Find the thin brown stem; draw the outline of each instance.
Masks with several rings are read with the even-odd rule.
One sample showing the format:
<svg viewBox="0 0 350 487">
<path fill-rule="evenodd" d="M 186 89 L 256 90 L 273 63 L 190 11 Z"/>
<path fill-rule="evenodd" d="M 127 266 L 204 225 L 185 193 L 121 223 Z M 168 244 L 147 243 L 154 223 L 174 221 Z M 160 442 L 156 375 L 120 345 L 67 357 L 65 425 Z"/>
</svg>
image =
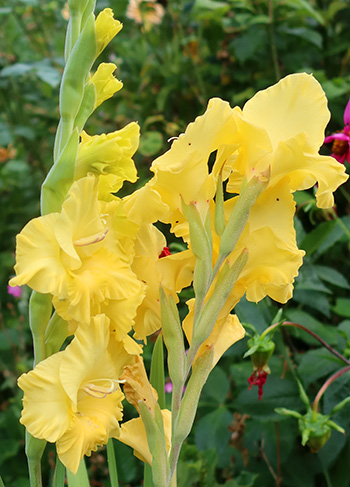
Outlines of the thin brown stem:
<svg viewBox="0 0 350 487">
<path fill-rule="evenodd" d="M 345 363 L 349 365 L 350 365 L 350 361 L 324 341 L 321 337 L 306 327 L 300 324 L 292 322 L 286 321 L 281 325 L 278 323 L 274 324 L 269 327 L 263 332 L 262 336 L 265 336 L 271 331 L 278 326 L 285 326 L 295 327 L 299 328 L 308 333 L 314 338 L 320 342 L 324 347 L 334 355 Z"/>
<path fill-rule="evenodd" d="M 276 446 L 277 466 L 277 470 L 276 487 L 281 487 L 282 485 L 281 466 L 280 447 L 280 440 L 279 423 L 275 422 L 276 440 Z"/>
<path fill-rule="evenodd" d="M 262 438 L 261 443 L 260 451 L 263 459 L 265 462 L 269 470 L 277 485 L 277 481 L 278 479 L 276 474 L 265 452 L 264 447 L 264 438 Z"/>
<path fill-rule="evenodd" d="M 276 78 L 276 81 L 279 81 L 281 77 L 280 69 L 278 61 L 278 56 L 275 38 L 274 29 L 274 0 L 269 0 L 268 9 L 269 21 L 268 28 L 270 40 L 270 44 L 273 64 Z"/>
<path fill-rule="evenodd" d="M 329 378 L 323 385 L 318 392 L 315 398 L 313 405 L 313 410 L 316 414 L 318 410 L 318 405 L 321 398 L 326 390 L 331 384 L 331 383 L 345 373 L 349 371 L 350 371 L 350 365 L 338 371 Z"/>
</svg>

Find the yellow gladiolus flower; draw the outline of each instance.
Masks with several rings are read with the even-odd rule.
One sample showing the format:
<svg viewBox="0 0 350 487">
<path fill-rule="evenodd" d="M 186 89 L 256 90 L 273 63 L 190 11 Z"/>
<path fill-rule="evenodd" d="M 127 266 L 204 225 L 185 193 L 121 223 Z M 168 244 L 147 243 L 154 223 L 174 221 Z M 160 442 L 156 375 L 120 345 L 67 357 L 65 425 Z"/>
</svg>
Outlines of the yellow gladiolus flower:
<svg viewBox="0 0 350 487">
<path fill-rule="evenodd" d="M 108 317 L 99 314 L 91 320 L 90 326 L 78 328 L 74 338 L 65 350 L 57 353 L 39 363 L 33 370 L 18 379 L 18 385 L 24 392 L 22 415 L 20 421 L 33 436 L 56 444 L 58 456 L 64 465 L 75 474 L 78 470 L 79 464 L 84 455 L 89 455 L 101 445 L 106 444 L 110 436 L 118 437 L 120 429 L 118 421 L 122 419 L 122 401 L 124 397 L 119 387 L 118 380 L 121 376 L 127 355 L 125 352 L 117 355 L 109 355 L 108 348 L 110 336 Z"/>
<path fill-rule="evenodd" d="M 119 20 L 114 19 L 114 15 L 112 9 L 106 7 L 97 17 L 95 23 L 95 29 L 97 46 L 96 59 L 113 38 L 119 33 L 123 26 Z"/>
<path fill-rule="evenodd" d="M 169 151 L 155 160 L 152 164 L 151 169 L 155 174 L 149 183 L 150 187 L 159 193 L 163 202 L 168 206 L 169 210 L 167 222 L 172 224 L 172 230 L 177 236 L 181 236 L 186 239 L 186 234 L 188 233 L 186 221 L 181 212 L 182 198 L 186 205 L 196 200 L 198 209 L 202 212 L 207 212 L 207 201 L 213 198 L 216 190 L 217 178 L 227 158 L 235 149 L 232 135 L 236 127 L 232 110 L 227 102 L 215 98 L 209 101 L 206 112 L 201 116 L 197 117 L 194 122 L 189 124 L 184 134 L 180 135 L 173 143 Z M 214 161 L 212 170 L 209 174 L 208 160 L 211 153 Z"/>
<path fill-rule="evenodd" d="M 195 261 L 193 254 L 188 250 L 172 254 L 163 255 L 162 252 L 166 245 L 166 241 L 164 235 L 154 226 L 150 224 L 145 224 L 140 227 L 135 243 L 135 257 L 131 267 L 137 278 L 145 284 L 145 297 L 140 306 L 138 307 L 134 326 L 135 333 L 134 338 L 146 341 L 146 337 L 150 335 L 161 328 L 161 324 L 159 294 L 159 288 L 161 284 L 168 294 L 172 294 L 177 303 L 177 293 L 191 284 L 193 277 L 193 272 Z"/>
<path fill-rule="evenodd" d="M 258 93 L 244 105 L 243 111 L 237 107 L 233 110 L 237 128 L 234 138 L 239 145 L 238 153 L 226 163 L 232 170 L 227 187 L 228 192 L 239 193 L 244 178 L 250 179 L 253 175 L 270 170 L 270 185 L 275 187 L 281 179 L 287 177 L 292 192 L 309 188 L 318 183 L 318 188 L 316 193 L 317 205 L 323 209 L 334 205 L 333 192 L 349 178 L 345 173 L 345 168 L 331 157 L 318 155 L 318 151 L 324 140 L 324 131 L 330 117 L 325 94 L 320 85 L 312 75 L 302 73 L 287 76 L 275 85 Z"/>
<path fill-rule="evenodd" d="M 74 320 L 79 323 L 89 323 L 91 315 L 101 313 L 101 306 L 128 309 L 128 318 L 133 316 L 144 295 L 144 286 L 131 270 L 128 258 L 118 241 L 109 244 L 107 220 L 109 215 L 100 213 L 100 204 L 97 199 L 97 189 L 98 179 L 91 175 L 74 183 L 60 213 L 54 213 L 31 220 L 17 237 L 16 262 L 15 269 L 17 276 L 10 281 L 10 285 L 20 285 L 27 284 L 33 289 L 41 293 L 53 295 L 57 312 L 65 319 Z M 129 331 L 133 322 L 129 321 L 127 327 Z"/>
<path fill-rule="evenodd" d="M 75 168 L 75 180 L 85 177 L 89 172 L 103 175 L 112 174 L 118 176 L 117 180 L 116 191 L 120 188 L 124 181 L 136 182 L 137 178 L 137 172 L 132 158 L 138 148 L 140 128 L 136 122 L 132 122 L 120 130 L 106 134 L 90 136 L 85 132 L 82 132 L 78 155 Z"/>
<path fill-rule="evenodd" d="M 94 108 L 95 109 L 100 105 L 106 100 L 110 98 L 118 91 L 123 87 L 123 83 L 114 77 L 113 74 L 117 67 L 114 63 L 101 63 L 98 67 L 96 71 L 90 79 L 88 83 L 93 85 L 96 90 L 96 98 Z"/>
</svg>

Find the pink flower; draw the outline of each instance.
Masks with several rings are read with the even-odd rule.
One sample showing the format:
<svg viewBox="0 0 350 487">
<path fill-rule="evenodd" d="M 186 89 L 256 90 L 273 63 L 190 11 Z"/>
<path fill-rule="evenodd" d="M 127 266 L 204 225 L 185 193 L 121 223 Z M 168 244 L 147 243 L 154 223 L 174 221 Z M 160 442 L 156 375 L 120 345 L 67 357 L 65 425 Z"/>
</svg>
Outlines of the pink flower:
<svg viewBox="0 0 350 487">
<path fill-rule="evenodd" d="M 9 294 L 15 297 L 15 298 L 19 298 L 21 296 L 22 292 L 22 288 L 19 286 L 14 286 L 12 287 L 8 285 L 7 288 L 8 294 Z"/>
<path fill-rule="evenodd" d="M 165 383 L 165 393 L 171 393 L 173 389 L 173 385 L 170 379 L 166 379 L 168 380 Z"/>
<path fill-rule="evenodd" d="M 331 135 L 326 137 L 324 141 L 325 144 L 333 142 L 332 149 L 332 155 L 339 163 L 344 163 L 346 159 L 350 163 L 350 98 L 345 109 L 343 118 L 344 122 L 344 126 L 343 130 Z"/>
</svg>

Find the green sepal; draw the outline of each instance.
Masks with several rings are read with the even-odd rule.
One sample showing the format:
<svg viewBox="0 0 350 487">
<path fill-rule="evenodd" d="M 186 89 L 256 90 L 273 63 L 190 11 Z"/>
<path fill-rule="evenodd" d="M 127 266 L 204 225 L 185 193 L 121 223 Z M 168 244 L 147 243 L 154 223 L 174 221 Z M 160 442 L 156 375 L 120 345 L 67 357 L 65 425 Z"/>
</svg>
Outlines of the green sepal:
<svg viewBox="0 0 350 487">
<path fill-rule="evenodd" d="M 217 184 L 217 188 L 215 200 L 215 211 L 214 224 L 217 235 L 221 237 L 223 235 L 225 228 L 224 202 L 224 196 L 222 179 L 221 175 L 219 175 Z"/>
<path fill-rule="evenodd" d="M 151 364 L 150 375 L 150 381 L 151 385 L 155 388 L 158 394 L 158 402 L 161 409 L 165 409 L 165 388 L 164 365 L 163 340 L 161 332 L 158 336 L 153 348 Z"/>
<path fill-rule="evenodd" d="M 276 408 L 274 409 L 276 413 L 281 415 L 293 417 L 297 419 L 303 418 L 302 417 L 302 416 L 299 412 L 292 410 L 284 408 Z"/>
<path fill-rule="evenodd" d="M 81 103 L 80 108 L 74 122 L 74 128 L 75 126 L 80 134 L 87 120 L 94 111 L 95 104 L 97 97 L 97 93 L 96 86 L 92 83 L 86 83 L 84 90 L 83 98 Z"/>
<path fill-rule="evenodd" d="M 52 312 L 52 296 L 49 294 L 41 294 L 36 291 L 32 291 L 30 298 L 29 305 L 29 323 L 31 331 L 34 336 L 44 336 L 45 332 L 51 316 Z"/>
<path fill-rule="evenodd" d="M 330 428 L 334 429 L 339 432 L 343 434 L 345 434 L 345 429 L 343 428 L 333 421 L 329 419 L 328 419 L 326 423 Z"/>
<path fill-rule="evenodd" d="M 43 215 L 54 212 L 60 212 L 62 205 L 73 182 L 74 177 L 75 163 L 77 157 L 79 145 L 79 134 L 76 128 L 72 133 L 66 145 L 60 155 L 58 160 L 51 168 L 42 186 L 41 207 L 41 214 Z"/>
<path fill-rule="evenodd" d="M 214 351 L 213 346 L 210 346 L 202 353 L 194 363 L 192 370 L 192 373 L 188 382 L 181 404 L 175 426 L 175 430 L 173 433 L 173 443 L 180 444 L 185 440 L 191 431 L 196 413 L 199 400 L 202 389 L 212 369 L 213 363 Z"/>
<path fill-rule="evenodd" d="M 94 12 L 96 3 L 96 0 L 84 0 L 85 2 L 85 7 L 83 13 L 81 22 L 82 28 L 83 29 L 90 15 Z M 96 46 L 96 51 L 97 49 L 97 44 Z"/>
<path fill-rule="evenodd" d="M 202 303 L 209 287 L 212 275 L 212 249 L 211 236 L 209 236 L 198 211 L 194 203 L 187 205 L 182 201 L 182 210 L 185 217 L 189 224 L 190 237 L 191 245 L 191 249 L 196 258 L 193 280 L 193 287 L 197 303 Z"/>
<path fill-rule="evenodd" d="M 350 396 L 349 396 L 343 400 L 335 406 L 334 406 L 329 415 L 329 416 L 333 416 L 336 413 L 343 409 L 350 401 Z"/>
<path fill-rule="evenodd" d="M 45 332 L 45 341 L 46 353 L 48 357 L 55 353 L 59 351 L 64 342 L 68 335 L 68 323 L 55 312 L 52 315 Z"/>
<path fill-rule="evenodd" d="M 68 60 L 63 74 L 60 91 L 60 112 L 63 119 L 67 118 L 74 120 L 79 110 L 83 96 L 84 90 L 84 86 L 88 78 L 95 57 L 96 47 L 95 24 L 95 16 L 91 13 L 88 18 L 82 31 L 78 39 L 73 48 Z"/>
<path fill-rule="evenodd" d="M 228 262 L 225 263 L 219 275 L 214 289 L 212 294 L 206 303 L 198 318 L 198 320 L 193 332 L 192 343 L 198 345 L 204 342 L 208 338 L 214 327 L 218 316 L 234 286 L 234 285 L 247 261 L 248 255 L 245 249 L 239 256 L 234 263 L 230 266 Z"/>
<path fill-rule="evenodd" d="M 52 296 L 49 294 L 43 294 L 33 291 L 30 298 L 29 305 L 29 324 L 33 338 L 34 350 L 34 365 L 38 364 L 41 361 L 46 358 L 45 341 L 45 332 L 52 313 Z"/>
<path fill-rule="evenodd" d="M 167 297 L 162 287 L 161 286 L 159 291 L 160 301 L 162 326 L 164 341 L 168 351 L 168 367 L 170 378 L 174 385 L 183 384 L 185 376 L 186 360 L 184 342 L 182 329 L 175 301 L 172 295 Z"/>
<path fill-rule="evenodd" d="M 84 93 L 84 88 L 89 76 L 90 71 L 95 58 L 96 48 L 95 21 L 94 13 L 90 13 L 86 21 L 83 29 L 68 58 L 63 74 L 60 89 L 59 104 L 60 108 L 61 122 L 60 137 L 56 145 L 56 155 L 59 157 L 71 135 L 74 128 L 74 122 L 81 105 Z"/>
<path fill-rule="evenodd" d="M 306 405 L 308 410 L 310 410 L 310 401 L 300 381 L 300 380 L 297 379 L 297 383 L 299 391 L 299 394 L 300 398 L 305 405 Z"/>
<path fill-rule="evenodd" d="M 71 12 L 75 12 L 75 11 L 83 13 L 89 2 L 89 0 L 68 0 L 68 3 L 69 9 Z"/>
<path fill-rule="evenodd" d="M 154 486 L 157 487 L 164 487 L 167 483 L 169 475 L 169 465 L 166 447 L 163 420 L 161 412 L 158 404 L 156 404 L 155 411 L 155 416 L 153 416 L 151 412 L 143 401 L 141 399 L 138 403 L 141 415 L 141 417 L 145 427 L 149 448 L 152 455 L 152 470 Z"/>
<path fill-rule="evenodd" d="M 220 262 L 224 259 L 232 252 L 236 245 L 238 240 L 244 229 L 249 217 L 250 209 L 257 199 L 267 186 L 269 178 L 262 182 L 259 178 L 253 177 L 248 183 L 242 185 L 241 194 L 238 196 L 236 204 L 231 214 L 221 238 L 218 261 Z"/>
</svg>

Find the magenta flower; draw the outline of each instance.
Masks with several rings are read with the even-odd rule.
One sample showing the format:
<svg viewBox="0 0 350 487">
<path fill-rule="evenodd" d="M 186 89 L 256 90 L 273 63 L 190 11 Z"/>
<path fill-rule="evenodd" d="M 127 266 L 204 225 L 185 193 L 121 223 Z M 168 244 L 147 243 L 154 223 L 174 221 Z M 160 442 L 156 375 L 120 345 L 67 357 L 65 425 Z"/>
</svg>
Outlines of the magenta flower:
<svg viewBox="0 0 350 487">
<path fill-rule="evenodd" d="M 22 292 L 22 288 L 19 286 L 14 286 L 12 287 L 8 285 L 7 288 L 8 294 L 9 294 L 15 297 L 15 298 L 19 298 L 21 296 Z"/>
<path fill-rule="evenodd" d="M 339 163 L 344 163 L 346 159 L 350 163 L 350 98 L 345 109 L 343 118 L 344 122 L 344 126 L 343 130 L 331 135 L 326 137 L 324 141 L 325 144 L 333 142 L 332 149 L 332 155 Z"/>
<path fill-rule="evenodd" d="M 173 385 L 170 379 L 170 378 L 166 380 L 165 385 L 165 393 L 171 393 L 173 389 Z"/>
</svg>

